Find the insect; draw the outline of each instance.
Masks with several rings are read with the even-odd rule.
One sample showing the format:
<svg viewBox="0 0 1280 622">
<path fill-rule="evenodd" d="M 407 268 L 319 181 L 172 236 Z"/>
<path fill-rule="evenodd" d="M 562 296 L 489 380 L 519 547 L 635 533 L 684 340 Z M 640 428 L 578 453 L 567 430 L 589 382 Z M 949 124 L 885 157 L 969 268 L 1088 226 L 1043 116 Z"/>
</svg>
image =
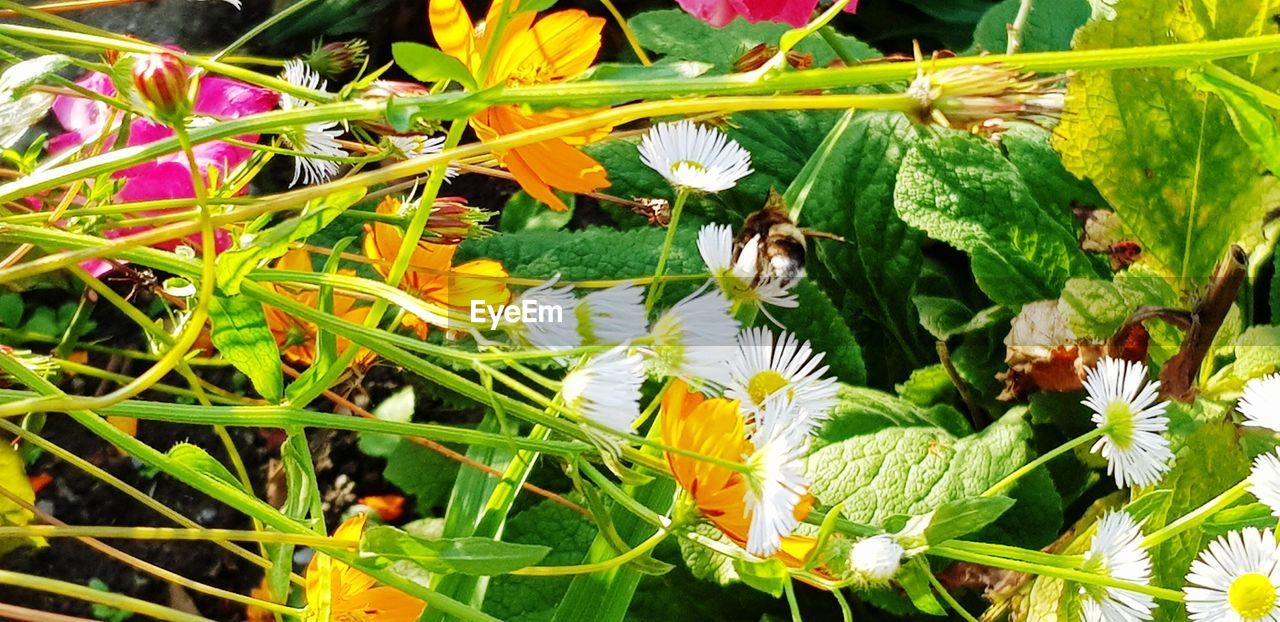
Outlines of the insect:
<svg viewBox="0 0 1280 622">
<path fill-rule="evenodd" d="M 743 253 L 755 253 L 756 280 L 775 280 L 784 287 L 788 287 L 804 276 L 808 237 L 833 239 L 843 241 L 839 236 L 800 228 L 790 217 L 783 198 L 778 192 L 771 190 L 764 207 L 746 218 L 734 243 L 734 254 L 735 264 L 742 265 Z"/>
</svg>

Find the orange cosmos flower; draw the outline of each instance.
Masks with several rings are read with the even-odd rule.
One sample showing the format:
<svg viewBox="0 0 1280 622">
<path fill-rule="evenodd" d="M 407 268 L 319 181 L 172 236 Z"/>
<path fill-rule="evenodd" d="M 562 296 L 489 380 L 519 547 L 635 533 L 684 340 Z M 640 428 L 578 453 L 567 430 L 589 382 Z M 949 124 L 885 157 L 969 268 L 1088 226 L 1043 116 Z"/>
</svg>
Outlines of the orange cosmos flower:
<svg viewBox="0 0 1280 622">
<path fill-rule="evenodd" d="M 706 399 L 700 392 L 690 390 L 685 382 L 677 380 L 664 393 L 660 411 L 662 439 L 666 445 L 723 461 L 740 464 L 755 449 L 745 434 L 745 421 L 739 409 L 738 401 L 725 398 Z M 689 494 L 700 513 L 730 539 L 741 546 L 746 546 L 751 520 L 746 510 L 747 483 L 742 473 L 711 462 L 668 452 L 667 461 L 679 486 Z M 817 542 L 812 538 L 800 536 L 782 537 L 782 548 L 776 555 L 789 566 L 801 567 Z M 807 494 L 794 510 L 797 518 L 803 520 L 812 507 L 813 499 Z"/>
<path fill-rule="evenodd" d="M 440 50 L 459 60 L 475 74 L 480 74 L 486 56 L 490 57 L 487 72 L 475 76 L 481 88 L 497 85 L 525 85 L 550 83 L 577 76 L 589 68 L 598 54 L 604 21 L 579 10 L 558 11 L 537 19 L 533 12 L 512 14 L 519 1 L 494 0 L 487 14 L 485 33 L 477 36 L 472 22 L 460 0 L 430 0 L 428 17 Z M 560 212 L 568 207 L 552 192 L 552 188 L 578 193 L 589 193 L 610 185 L 605 168 L 575 147 L 603 137 L 613 128 L 609 126 L 495 153 L 501 164 L 507 168 L 526 192 Z M 481 140 L 490 141 L 501 136 L 582 115 L 585 111 L 561 109 L 530 113 L 517 106 L 493 106 L 474 115 L 470 122 Z M 508 13 L 498 41 L 492 41 L 492 34 L 504 9 Z"/>
<path fill-rule="evenodd" d="M 307 366 L 314 362 L 318 327 L 313 323 L 304 321 L 266 304 L 264 310 L 268 327 L 272 333 L 285 359 L 290 363 Z M 351 323 L 363 323 L 368 313 L 368 307 L 355 307 L 356 300 L 350 296 L 335 292 L 333 296 L 333 314 Z M 285 254 L 273 265 L 277 269 L 296 271 L 312 271 L 311 253 L 303 249 L 296 249 Z M 275 291 L 309 307 L 318 308 L 318 289 L 296 289 L 280 284 L 269 284 Z M 363 349 L 356 359 L 356 364 L 363 366 L 372 363 L 375 354 Z M 349 345 L 348 341 L 340 337 L 337 342 L 339 352 Z M 353 275 L 353 271 L 343 270 L 338 274 Z"/>
<path fill-rule="evenodd" d="M 391 587 L 383 586 L 377 587 L 373 578 L 324 554 L 316 553 L 307 567 L 305 589 L 308 607 L 304 616 L 305 622 L 414 622 L 426 607 L 424 602 Z M 333 538 L 359 541 L 367 518 L 366 514 L 359 514 L 342 523 L 333 534 Z"/>
<path fill-rule="evenodd" d="M 439 305 L 467 311 L 475 300 L 494 307 L 510 302 L 512 294 L 505 283 L 509 275 L 500 262 L 488 259 L 475 260 L 456 266 L 451 265 L 458 246 L 453 243 L 438 243 L 424 238 L 415 247 L 406 272 L 400 284 L 400 288 Z M 371 222 L 365 225 L 364 251 L 378 273 L 385 277 L 402 244 L 403 234 L 396 226 L 381 222 Z M 416 315 L 406 314 L 402 322 L 404 326 L 416 330 L 420 338 L 426 338 L 429 325 Z M 394 197 L 387 197 L 377 206 L 377 213 L 384 215 L 400 215 L 401 201 Z"/>
</svg>

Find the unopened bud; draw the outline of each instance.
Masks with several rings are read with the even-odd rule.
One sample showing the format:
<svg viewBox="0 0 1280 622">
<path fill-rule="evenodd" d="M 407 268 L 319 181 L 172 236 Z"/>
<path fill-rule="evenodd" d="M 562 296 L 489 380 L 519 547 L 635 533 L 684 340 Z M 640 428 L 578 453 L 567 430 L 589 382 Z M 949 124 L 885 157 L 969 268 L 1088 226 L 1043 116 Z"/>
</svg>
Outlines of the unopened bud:
<svg viewBox="0 0 1280 622">
<path fill-rule="evenodd" d="M 457 244 L 468 237 L 474 237 L 486 231 L 481 225 L 491 219 L 491 212 L 469 206 L 463 197 L 441 197 L 434 204 L 425 229 L 435 237 L 423 241 L 440 244 Z"/>
<path fill-rule="evenodd" d="M 392 98 L 425 96 L 430 94 L 429 89 L 419 83 L 399 81 L 379 80 L 374 82 L 360 92 L 360 98 L 375 100 L 387 100 Z M 361 125 L 377 133 L 386 134 L 396 134 L 406 131 L 415 134 L 432 134 L 439 130 L 441 126 L 438 121 L 423 119 L 417 119 L 408 130 L 401 128 L 394 128 L 388 124 L 380 121 L 362 121 Z"/>
<path fill-rule="evenodd" d="M 1050 127 L 1060 118 L 1065 99 L 1057 77 L 1042 78 L 998 65 L 976 65 L 949 68 L 921 75 L 912 82 L 905 93 L 920 102 L 920 121 L 993 133 L 1003 129 L 1005 121 L 1024 121 Z"/>
<path fill-rule="evenodd" d="M 186 67 L 176 56 L 166 53 L 152 53 L 138 58 L 133 64 L 132 71 L 134 85 L 140 97 L 159 118 L 171 123 L 179 122 L 191 112 L 190 83 Z"/>
<path fill-rule="evenodd" d="M 313 69 L 321 74 L 332 77 L 342 74 L 363 64 L 368 56 L 368 43 L 362 39 L 353 39 L 346 41 L 333 42 L 314 48 L 311 53 L 304 57 L 304 61 Z"/>
</svg>

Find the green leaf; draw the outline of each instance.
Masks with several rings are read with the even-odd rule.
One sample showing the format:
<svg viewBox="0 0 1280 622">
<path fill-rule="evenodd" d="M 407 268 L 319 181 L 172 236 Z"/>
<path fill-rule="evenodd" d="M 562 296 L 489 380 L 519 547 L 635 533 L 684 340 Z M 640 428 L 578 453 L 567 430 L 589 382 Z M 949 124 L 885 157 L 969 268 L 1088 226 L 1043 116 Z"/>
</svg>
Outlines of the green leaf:
<svg viewBox="0 0 1280 622">
<path fill-rule="evenodd" d="M 937 544 L 961 537 L 980 530 L 998 519 L 1015 504 L 1015 500 L 1002 496 L 972 497 L 945 503 L 932 513 L 932 518 L 924 533 L 926 540 L 930 545 Z"/>
<path fill-rule="evenodd" d="M 389 125 L 398 132 L 410 132 L 419 121 L 436 121 L 456 119 L 469 116 L 490 106 L 494 95 L 500 91 L 503 85 L 498 84 L 491 87 L 473 92 L 467 91 L 450 91 L 436 95 L 426 102 L 415 102 L 399 97 L 391 97 L 387 103 L 386 117 Z"/>
<path fill-rule="evenodd" d="M 921 141 L 903 160 L 895 192 L 895 207 L 902 220 L 969 254 L 979 287 L 995 302 L 1015 308 L 1029 302 L 1055 297 L 1070 277 L 1095 275 L 1092 264 L 1079 248 L 1075 234 L 1041 210 L 1016 168 L 984 140 L 962 133 L 948 132 L 932 140 Z"/>
<path fill-rule="evenodd" d="M 1031 431 L 1023 417 L 1026 409 L 1013 410 L 978 434 L 959 438 L 937 427 L 888 427 L 872 433 L 854 436 L 814 451 L 807 460 L 807 472 L 812 479 L 811 492 L 822 506 L 844 502 L 843 514 L 850 520 L 871 525 L 881 525 L 892 516 L 923 514 L 951 501 L 977 496 L 1001 478 L 1026 462 L 1030 454 L 1027 444 Z"/>
<path fill-rule="evenodd" d="M 919 295 L 912 299 L 920 315 L 920 322 L 936 339 L 945 340 L 953 336 L 982 330 L 1004 321 L 1012 319 L 1013 313 L 1005 307 L 994 306 L 975 313 L 957 299 Z"/>
<path fill-rule="evenodd" d="M 104 622 L 123 622 L 130 619 L 134 616 L 133 612 L 98 603 L 91 604 L 91 612 L 95 619 L 101 620 Z M 112 591 L 109 585 L 100 579 L 95 577 L 88 582 L 87 586 L 95 590 L 108 593 Z"/>
<path fill-rule="evenodd" d="M 421 538 L 391 526 L 378 526 L 366 530 L 361 539 L 360 556 L 378 557 L 391 561 L 407 560 L 433 573 L 489 576 L 504 574 L 534 565 L 547 556 L 551 548 L 539 545 L 517 544 L 482 538 Z"/>
<path fill-rule="evenodd" d="M 806 280 L 799 283 L 791 292 L 796 295 L 799 305 L 794 308 L 772 308 L 769 313 L 800 339 L 809 341 L 816 350 L 824 354 L 823 363 L 829 366 L 831 375 L 843 382 L 858 385 L 866 383 L 866 372 L 861 349 L 856 338 L 843 317 L 828 297 L 812 281 Z"/>
<path fill-rule="evenodd" d="M 211 330 L 211 340 L 220 353 L 239 371 L 248 377 L 259 394 L 270 403 L 278 403 L 283 396 L 283 380 L 279 348 L 267 324 L 262 304 L 244 295 L 226 296 L 219 295 L 214 297 L 210 308 Z"/>
<path fill-rule="evenodd" d="M 529 12 L 537 13 L 549 9 L 555 5 L 558 0 L 523 0 L 517 7 L 513 15 Z"/>
<path fill-rule="evenodd" d="M 931 571 L 923 558 L 917 557 L 906 563 L 898 573 L 897 580 L 913 604 L 924 613 L 937 616 L 946 615 L 945 611 L 934 595 L 928 576 Z"/>
<path fill-rule="evenodd" d="M 1091 6 L 1088 0 L 1055 0 L 1048 2 L 1033 2 L 1021 35 L 1021 50 L 1025 52 L 1052 51 L 1064 51 L 1070 49 L 1072 38 L 1077 28 L 1086 23 L 1091 15 Z M 1022 0 L 1005 0 L 987 10 L 978 23 L 974 33 L 974 44 L 977 50 L 992 53 L 1004 53 L 1007 48 L 1009 26 L 1013 24 Z"/>
<path fill-rule="evenodd" d="M 1235 128 L 1267 170 L 1273 171 L 1280 170 L 1280 133 L 1272 110 L 1268 108 L 1255 92 L 1243 88 L 1231 79 L 1233 74 L 1224 76 L 1215 69 L 1201 69 L 1188 72 L 1188 79 L 1198 88 L 1218 96 L 1226 106 Z"/>
<path fill-rule="evenodd" d="M 386 466 L 382 472 L 386 480 L 407 494 L 414 497 L 417 508 L 421 511 L 444 505 L 449 496 L 454 479 L 459 470 L 458 463 L 432 450 L 406 440 L 400 440 L 386 457 Z"/>
<path fill-rule="evenodd" d="M 502 538 L 507 542 L 548 546 L 552 551 L 541 561 L 545 565 L 572 565 L 581 563 L 596 534 L 596 527 L 589 519 L 560 504 L 545 499 L 509 518 Z M 501 619 L 513 622 L 530 622 L 550 619 L 574 577 L 531 577 L 511 575 L 503 575 L 490 579 L 484 602 L 484 611 Z"/>
<path fill-rule="evenodd" d="M 1250 473 L 1250 463 L 1237 443 L 1235 426 L 1228 423 L 1215 422 L 1206 424 L 1188 438 L 1182 450 L 1178 451 L 1174 466 L 1161 483 L 1159 487 L 1173 491 L 1163 511 L 1154 511 L 1143 529 L 1149 533 L 1166 525 L 1208 501 L 1245 478 Z M 1188 529 L 1151 550 L 1155 584 L 1166 586 L 1182 585 L 1191 562 L 1208 543 L 1211 538 L 1204 530 Z M 1170 621 L 1186 619 L 1180 603 L 1162 603 L 1157 612 L 1156 620 Z"/>
<path fill-rule="evenodd" d="M 886 429 L 927 428 L 941 428 L 957 436 L 968 434 L 967 423 L 956 413 L 955 419 L 944 411 L 923 408 L 911 402 L 877 390 L 841 384 L 837 390 L 837 402 L 830 412 L 830 416 L 819 431 L 813 443 L 815 450 L 822 447 L 873 434 Z"/>
<path fill-rule="evenodd" d="M 403 388 L 380 402 L 371 412 L 379 420 L 402 422 L 407 422 L 411 420 L 415 411 L 415 396 L 414 389 L 412 385 Z M 364 433 L 360 435 L 358 442 L 359 449 L 367 455 L 384 458 L 390 456 L 403 440 L 398 436 L 383 434 Z"/>
<path fill-rule="evenodd" d="M 280 257 L 287 253 L 292 242 L 305 238 L 321 230 L 341 213 L 365 196 L 365 188 L 357 188 L 334 193 L 307 203 L 299 214 L 255 235 L 247 245 L 235 248 L 219 255 L 216 264 L 217 281 L 220 288 L 229 295 L 239 294 L 240 284 L 247 274 L 263 262 Z"/>
<path fill-rule="evenodd" d="M 940 363 L 914 370 L 905 382 L 894 387 L 900 397 L 922 408 L 927 408 L 936 404 L 949 402 L 955 398 L 956 390 L 945 368 Z"/>
<path fill-rule="evenodd" d="M 499 230 L 505 233 L 538 230 L 560 230 L 567 226 L 574 213 L 576 195 L 567 196 L 568 211 L 552 211 L 546 205 L 522 191 L 517 191 L 507 202 L 503 208 L 499 222 Z"/>
<path fill-rule="evenodd" d="M 843 237 L 844 241 L 816 240 L 816 255 L 833 280 L 827 291 L 843 297 L 880 327 L 911 367 L 931 358 L 920 336 L 911 299 L 922 267 L 921 233 L 907 226 L 894 211 L 893 198 L 900 162 L 920 135 L 906 116 L 894 113 L 848 113 L 841 117 L 786 190 L 786 204 L 799 213 L 798 224 Z"/>
<path fill-rule="evenodd" d="M 1064 167 L 1061 155 L 1052 147 L 1052 134 L 1040 126 L 1027 123 L 1011 123 L 999 136 L 999 146 L 1004 155 L 1016 168 L 1037 202 L 1048 216 L 1072 232 L 1076 232 L 1077 222 L 1072 208 L 1078 206 L 1103 206 L 1104 201 L 1092 184 L 1078 178 Z"/>
<path fill-rule="evenodd" d="M 1202 528 L 1208 537 L 1213 538 L 1235 531 L 1251 527 L 1261 529 L 1273 529 L 1276 525 L 1276 518 L 1269 507 L 1261 502 L 1230 507 L 1219 511 L 1210 516 L 1203 524 Z"/>
<path fill-rule="evenodd" d="M 1069 75 L 1067 104 L 1054 138 L 1067 169 L 1092 181 L 1141 244 L 1145 255 L 1179 279 L 1178 286 L 1189 289 L 1211 275 L 1213 266 L 1234 242 L 1251 252 L 1262 240 L 1260 223 L 1266 211 L 1276 203 L 1277 183 L 1232 125 L 1228 108 L 1219 97 L 1195 89 L 1181 69 L 1153 67 L 1140 69 L 1076 71 Z M 1080 51 L 1198 41 L 1277 33 L 1271 18 L 1280 6 L 1275 0 L 1241 0 L 1232 4 L 1202 0 L 1128 0 L 1113 20 L 1093 20 L 1078 31 L 1074 47 Z M 1273 63 L 1242 58 L 1222 62 L 1221 67 L 1271 90 L 1279 84 Z"/>
<path fill-rule="evenodd" d="M 711 64 L 700 62 L 665 62 L 651 65 L 611 63 L 601 63 L 593 66 L 581 75 L 576 77 L 571 81 L 628 80 L 665 80 L 694 78 L 704 74 L 713 68 Z"/>
<path fill-rule="evenodd" d="M 734 559 L 732 564 L 735 571 L 742 582 L 751 587 L 771 595 L 775 598 L 781 597 L 787 583 L 790 579 L 786 565 L 779 559 L 773 558 L 762 562 L 752 563 Z"/>
<path fill-rule="evenodd" d="M 14 293 L 7 293 L 0 296 L 0 325 L 11 328 L 15 328 L 20 324 L 24 310 L 24 306 L 21 295 Z"/>
<path fill-rule="evenodd" d="M 749 24 L 740 18 L 722 28 L 715 28 L 678 9 L 645 11 L 627 20 L 644 48 L 663 55 L 668 59 L 705 62 L 713 65 L 717 73 L 726 73 L 732 70 L 734 62 L 744 53 L 760 43 L 777 44 L 783 34 L 791 30 L 787 24 L 768 22 Z M 810 37 L 794 48 L 797 52 L 814 54 L 815 66 L 825 66 L 837 58 L 835 51 L 819 37 Z M 876 50 L 852 37 L 837 35 L 847 49 L 859 60 L 881 56 Z"/>
<path fill-rule="evenodd" d="M 419 81 L 432 83 L 447 80 L 459 83 L 473 91 L 477 90 L 477 83 L 469 68 L 457 59 L 435 48 L 413 42 L 397 42 L 392 44 L 392 53 L 397 65 L 407 73 Z"/>
<path fill-rule="evenodd" d="M 1235 356 L 1234 360 L 1216 372 L 1204 388 L 1204 393 L 1212 397 L 1228 394 L 1235 394 L 1242 390 L 1248 381 L 1280 370 L 1280 326 L 1265 325 L 1249 327 L 1232 342 L 1231 351 Z"/>
<path fill-rule="evenodd" d="M 220 484 L 229 485 L 235 489 L 243 491 L 243 485 L 223 464 L 211 456 L 207 451 L 200 447 L 189 443 L 177 443 L 167 453 L 167 457 L 171 460 L 193 470 L 203 477 Z"/>
<path fill-rule="evenodd" d="M 694 577 L 720 585 L 727 585 L 741 581 L 732 558 L 718 553 L 705 546 L 694 543 L 685 538 L 679 538 L 678 542 L 682 556 L 689 571 Z M 700 521 L 693 526 L 692 532 L 731 547 L 738 546 L 708 521 Z"/>
</svg>

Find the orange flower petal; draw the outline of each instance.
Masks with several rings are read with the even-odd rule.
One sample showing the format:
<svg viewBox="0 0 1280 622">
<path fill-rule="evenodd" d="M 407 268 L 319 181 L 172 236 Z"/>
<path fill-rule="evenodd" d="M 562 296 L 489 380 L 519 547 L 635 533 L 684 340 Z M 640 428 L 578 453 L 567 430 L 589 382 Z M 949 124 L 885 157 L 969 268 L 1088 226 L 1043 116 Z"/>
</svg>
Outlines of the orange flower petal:
<svg viewBox="0 0 1280 622">
<path fill-rule="evenodd" d="M 438 46 L 442 51 L 459 60 L 469 67 L 473 67 L 476 54 L 474 25 L 460 0 L 430 0 L 428 10 L 429 22 Z"/>
<path fill-rule="evenodd" d="M 601 33 L 606 22 L 603 18 L 593 17 L 580 10 L 573 9 L 551 13 L 536 22 L 527 38 L 533 49 L 528 52 L 526 63 L 537 63 L 550 79 L 562 79 L 576 76 L 587 70 L 597 57 L 601 44 Z"/>
</svg>

